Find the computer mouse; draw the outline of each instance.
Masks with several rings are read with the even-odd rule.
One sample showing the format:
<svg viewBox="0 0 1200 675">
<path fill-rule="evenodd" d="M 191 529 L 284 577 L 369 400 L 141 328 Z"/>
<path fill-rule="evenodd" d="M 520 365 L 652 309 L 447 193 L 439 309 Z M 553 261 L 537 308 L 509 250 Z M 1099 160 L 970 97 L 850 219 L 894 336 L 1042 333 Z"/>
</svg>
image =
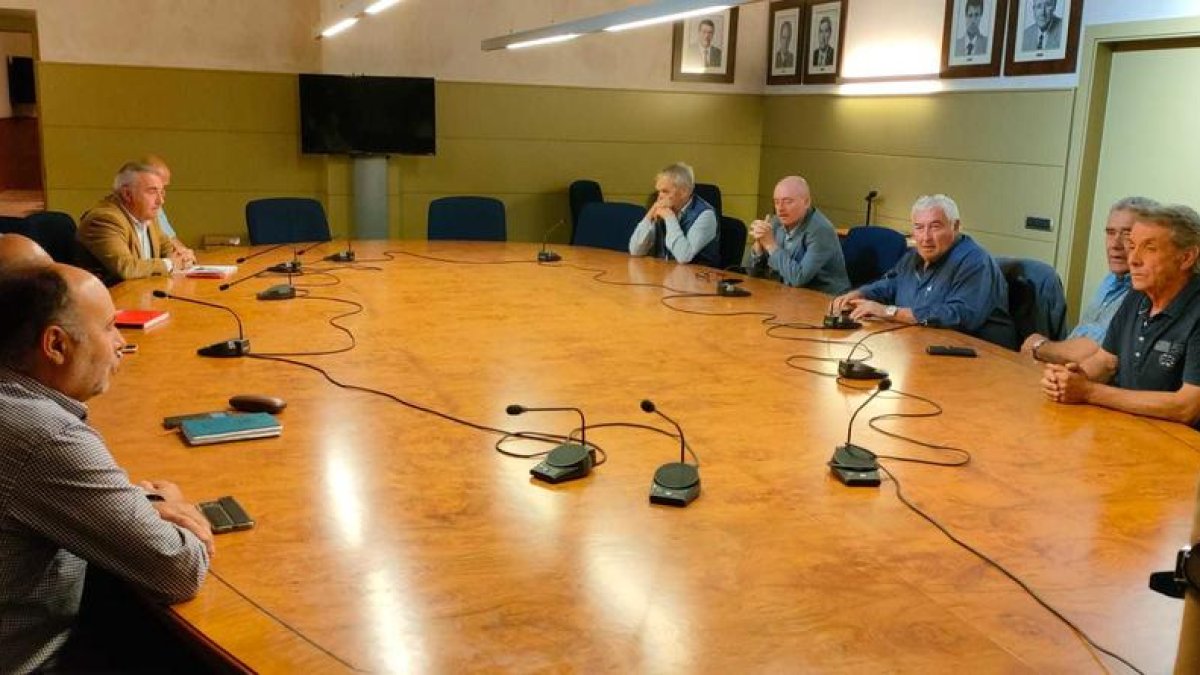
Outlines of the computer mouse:
<svg viewBox="0 0 1200 675">
<path fill-rule="evenodd" d="M 265 412 L 274 414 L 280 412 L 286 407 L 286 403 L 282 398 L 264 395 L 252 395 L 238 395 L 234 396 L 229 399 L 229 404 L 233 409 L 244 412 Z"/>
</svg>

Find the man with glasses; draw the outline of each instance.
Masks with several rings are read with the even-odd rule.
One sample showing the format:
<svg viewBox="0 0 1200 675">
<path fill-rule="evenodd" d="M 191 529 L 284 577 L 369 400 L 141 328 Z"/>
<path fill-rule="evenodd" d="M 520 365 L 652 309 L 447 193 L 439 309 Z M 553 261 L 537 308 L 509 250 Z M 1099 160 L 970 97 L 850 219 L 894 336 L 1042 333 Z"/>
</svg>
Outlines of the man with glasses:
<svg viewBox="0 0 1200 675">
<path fill-rule="evenodd" d="M 845 305 L 851 308 L 850 316 L 855 319 L 874 317 L 907 324 L 918 324 L 954 329 L 1011 349 L 1017 349 L 1017 334 L 1008 310 L 1007 284 L 1002 272 L 992 256 L 961 230 L 958 207 L 950 197 L 939 194 L 920 197 L 912 207 L 911 218 L 915 248 L 909 249 L 896 265 L 878 280 L 834 299 L 834 312 L 840 311 Z"/>
</svg>

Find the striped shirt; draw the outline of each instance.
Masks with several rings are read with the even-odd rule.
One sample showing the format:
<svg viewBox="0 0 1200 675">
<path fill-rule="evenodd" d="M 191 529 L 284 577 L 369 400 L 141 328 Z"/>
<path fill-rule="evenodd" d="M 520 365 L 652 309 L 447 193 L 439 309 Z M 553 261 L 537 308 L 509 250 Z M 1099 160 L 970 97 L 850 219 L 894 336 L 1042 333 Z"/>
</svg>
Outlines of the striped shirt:
<svg viewBox="0 0 1200 675">
<path fill-rule="evenodd" d="M 42 666 L 67 641 L 79 606 L 88 562 L 114 573 L 153 600 L 166 603 L 179 602 L 195 596 L 207 572 L 209 561 L 204 544 L 193 534 L 160 518 L 140 488 L 132 484 L 109 452 L 99 434 L 86 422 L 87 406 L 28 377 L 0 367 L 0 673 L 24 673 Z"/>
</svg>

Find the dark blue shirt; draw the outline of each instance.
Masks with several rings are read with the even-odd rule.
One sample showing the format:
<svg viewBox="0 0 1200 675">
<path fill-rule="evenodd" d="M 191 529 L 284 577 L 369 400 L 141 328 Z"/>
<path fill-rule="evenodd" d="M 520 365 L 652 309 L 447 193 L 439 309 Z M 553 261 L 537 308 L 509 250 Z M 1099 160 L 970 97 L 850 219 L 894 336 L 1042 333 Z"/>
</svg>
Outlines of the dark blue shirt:
<svg viewBox="0 0 1200 675">
<path fill-rule="evenodd" d="M 1130 290 L 1111 322 L 1103 343 L 1103 350 L 1118 357 L 1118 368 L 1112 384 L 1123 389 L 1172 392 L 1179 390 L 1183 383 L 1200 386 L 1200 277 L 1194 276 L 1162 312 L 1150 317 L 1150 298 L 1140 291 Z M 1200 420 L 1192 426 L 1200 428 Z"/>
<path fill-rule="evenodd" d="M 966 235 L 961 234 L 948 252 L 927 268 L 915 249 L 910 249 L 884 277 L 859 289 L 867 299 L 911 309 L 918 322 L 939 327 L 955 329 L 1010 349 L 1017 349 L 1017 334 L 1008 309 L 1007 283 L 998 265 L 991 255 Z"/>
</svg>

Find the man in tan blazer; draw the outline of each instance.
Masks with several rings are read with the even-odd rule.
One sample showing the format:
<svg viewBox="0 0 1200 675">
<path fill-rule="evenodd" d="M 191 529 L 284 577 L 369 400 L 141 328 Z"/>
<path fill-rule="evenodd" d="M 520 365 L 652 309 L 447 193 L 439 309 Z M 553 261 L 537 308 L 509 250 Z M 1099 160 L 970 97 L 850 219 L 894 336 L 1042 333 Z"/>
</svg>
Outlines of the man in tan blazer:
<svg viewBox="0 0 1200 675">
<path fill-rule="evenodd" d="M 114 282 L 129 279 L 168 274 L 191 267 L 195 262 L 193 255 L 175 249 L 171 240 L 162 233 L 157 221 L 157 216 L 165 200 L 165 191 L 160 174 L 150 165 L 132 162 L 124 165 L 115 178 L 113 192 L 83 214 L 77 234 L 77 241 L 99 261 L 110 280 Z"/>
</svg>

